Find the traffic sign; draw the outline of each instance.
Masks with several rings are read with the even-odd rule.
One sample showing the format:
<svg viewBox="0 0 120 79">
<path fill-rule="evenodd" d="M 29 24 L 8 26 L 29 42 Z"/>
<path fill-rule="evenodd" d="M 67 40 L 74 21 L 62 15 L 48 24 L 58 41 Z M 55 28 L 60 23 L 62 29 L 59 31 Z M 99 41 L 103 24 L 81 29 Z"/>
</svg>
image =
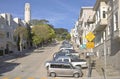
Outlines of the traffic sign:
<svg viewBox="0 0 120 79">
<path fill-rule="evenodd" d="M 86 44 L 86 48 L 94 48 L 94 42 L 89 42 Z"/>
<path fill-rule="evenodd" d="M 89 41 L 92 41 L 95 37 L 95 35 L 91 32 L 90 32 L 86 35 L 86 39 Z"/>
<path fill-rule="evenodd" d="M 86 48 L 86 44 L 84 44 L 80 45 L 81 50 L 82 49 L 85 49 Z"/>
</svg>

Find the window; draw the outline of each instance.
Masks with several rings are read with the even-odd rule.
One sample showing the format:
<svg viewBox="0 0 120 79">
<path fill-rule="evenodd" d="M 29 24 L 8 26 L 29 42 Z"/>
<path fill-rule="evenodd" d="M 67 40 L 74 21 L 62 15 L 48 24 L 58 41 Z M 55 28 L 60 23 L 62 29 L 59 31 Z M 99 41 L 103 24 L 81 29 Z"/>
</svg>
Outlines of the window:
<svg viewBox="0 0 120 79">
<path fill-rule="evenodd" d="M 63 68 L 68 69 L 72 68 L 71 67 L 70 65 L 63 65 Z"/>
<path fill-rule="evenodd" d="M 115 32 L 118 28 L 118 13 L 117 11 L 114 15 L 114 20 L 113 18 L 114 22 L 114 30 Z"/>
<path fill-rule="evenodd" d="M 51 68 L 62 68 L 62 65 L 56 64 L 51 64 Z"/>
<path fill-rule="evenodd" d="M 107 55 L 108 55 L 112 54 L 110 52 L 110 47 L 107 47 Z"/>
<path fill-rule="evenodd" d="M 103 43 L 103 40 L 104 36 L 102 32 L 101 37 L 101 43 Z"/>
<path fill-rule="evenodd" d="M 106 37 L 106 32 L 104 30 L 103 34 L 103 38 L 105 41 Z"/>
<path fill-rule="evenodd" d="M 62 62 L 62 59 L 59 59 L 56 61 L 61 62 Z"/>
<path fill-rule="evenodd" d="M 106 13 L 107 12 L 103 11 L 103 18 L 106 18 Z"/>
<path fill-rule="evenodd" d="M 2 25 L 1 23 L 0 28 L 2 28 L 3 30 L 4 27 L 3 23 Z"/>
<path fill-rule="evenodd" d="M 6 35 L 8 39 L 10 35 L 8 31 L 6 34 Z"/>
<path fill-rule="evenodd" d="M 108 26 L 107 31 L 108 35 L 110 35 L 110 26 Z"/>
<path fill-rule="evenodd" d="M 6 19 L 6 24 L 9 25 L 9 23 Z"/>
<path fill-rule="evenodd" d="M 69 62 L 69 59 L 64 59 L 64 62 Z"/>
<path fill-rule="evenodd" d="M 13 36 L 14 42 L 17 42 L 17 37 Z"/>
</svg>

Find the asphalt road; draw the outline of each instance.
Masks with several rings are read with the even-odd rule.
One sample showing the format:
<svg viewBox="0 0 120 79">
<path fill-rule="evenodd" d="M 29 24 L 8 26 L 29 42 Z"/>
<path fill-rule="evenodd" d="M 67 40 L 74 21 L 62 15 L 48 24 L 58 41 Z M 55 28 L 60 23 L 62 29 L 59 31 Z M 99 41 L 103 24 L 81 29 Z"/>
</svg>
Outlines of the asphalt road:
<svg viewBox="0 0 120 79">
<path fill-rule="evenodd" d="M 58 51 L 60 44 L 56 45 L 54 45 L 38 49 L 35 50 L 31 53 L 25 53 L 30 55 L 28 55 L 20 58 L 18 58 L 12 59 L 4 61 L 4 63 L 0 68 L 0 79 L 75 79 L 77 78 L 69 77 L 57 77 L 53 78 L 51 77 L 47 77 L 47 75 L 46 70 L 44 66 L 45 62 L 51 60 L 54 53 Z M 86 71 L 87 70 L 83 70 L 84 74 L 85 77 Z"/>
</svg>

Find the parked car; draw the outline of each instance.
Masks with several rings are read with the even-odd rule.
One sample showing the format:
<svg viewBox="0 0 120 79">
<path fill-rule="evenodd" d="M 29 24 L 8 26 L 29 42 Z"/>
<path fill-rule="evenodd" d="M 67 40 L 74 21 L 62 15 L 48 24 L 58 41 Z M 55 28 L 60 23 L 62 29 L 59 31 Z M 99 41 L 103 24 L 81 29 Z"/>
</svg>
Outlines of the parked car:
<svg viewBox="0 0 120 79">
<path fill-rule="evenodd" d="M 71 63 L 74 67 L 81 67 L 79 68 L 83 67 L 81 68 L 87 68 L 88 67 L 87 62 L 85 59 L 77 59 L 76 57 L 68 56 L 61 56 L 59 57 L 53 61 L 62 62 L 67 62 Z"/>
<path fill-rule="evenodd" d="M 64 40 L 62 43 L 62 45 L 70 44 L 69 43 L 69 41 Z"/>
<path fill-rule="evenodd" d="M 50 63 L 49 61 L 49 67 L 48 65 L 47 72 L 48 76 L 56 77 L 57 76 L 73 76 L 77 78 L 82 76 L 83 74 L 81 69 L 78 69 L 72 66 L 70 63 L 60 62 L 51 61 Z"/>
<path fill-rule="evenodd" d="M 64 50 L 62 50 L 58 52 L 53 55 L 53 60 L 56 59 L 61 56 L 66 56 L 75 57 L 73 58 L 79 59 L 80 57 L 79 56 L 74 54 L 75 53 L 71 53 L 67 50 L 62 51 Z"/>
<path fill-rule="evenodd" d="M 56 53 L 53 55 L 53 60 L 61 56 L 69 56 L 73 55 L 67 52 L 60 52 L 60 51 Z"/>
<path fill-rule="evenodd" d="M 71 46 L 61 46 L 59 50 L 68 49 L 75 49 Z"/>
<path fill-rule="evenodd" d="M 66 52 L 76 56 L 80 57 L 80 54 L 74 50 L 72 49 L 63 49 L 59 51 L 64 52 Z"/>
</svg>

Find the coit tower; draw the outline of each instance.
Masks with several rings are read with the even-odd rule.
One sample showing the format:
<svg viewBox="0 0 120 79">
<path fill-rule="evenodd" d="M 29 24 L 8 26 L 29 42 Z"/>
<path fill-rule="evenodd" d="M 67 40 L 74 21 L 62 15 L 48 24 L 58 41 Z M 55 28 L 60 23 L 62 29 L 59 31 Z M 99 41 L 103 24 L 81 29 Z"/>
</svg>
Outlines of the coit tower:
<svg viewBox="0 0 120 79">
<path fill-rule="evenodd" d="M 26 23 L 29 23 L 31 19 L 31 14 L 30 3 L 25 3 L 25 12 L 24 19 Z"/>
</svg>

